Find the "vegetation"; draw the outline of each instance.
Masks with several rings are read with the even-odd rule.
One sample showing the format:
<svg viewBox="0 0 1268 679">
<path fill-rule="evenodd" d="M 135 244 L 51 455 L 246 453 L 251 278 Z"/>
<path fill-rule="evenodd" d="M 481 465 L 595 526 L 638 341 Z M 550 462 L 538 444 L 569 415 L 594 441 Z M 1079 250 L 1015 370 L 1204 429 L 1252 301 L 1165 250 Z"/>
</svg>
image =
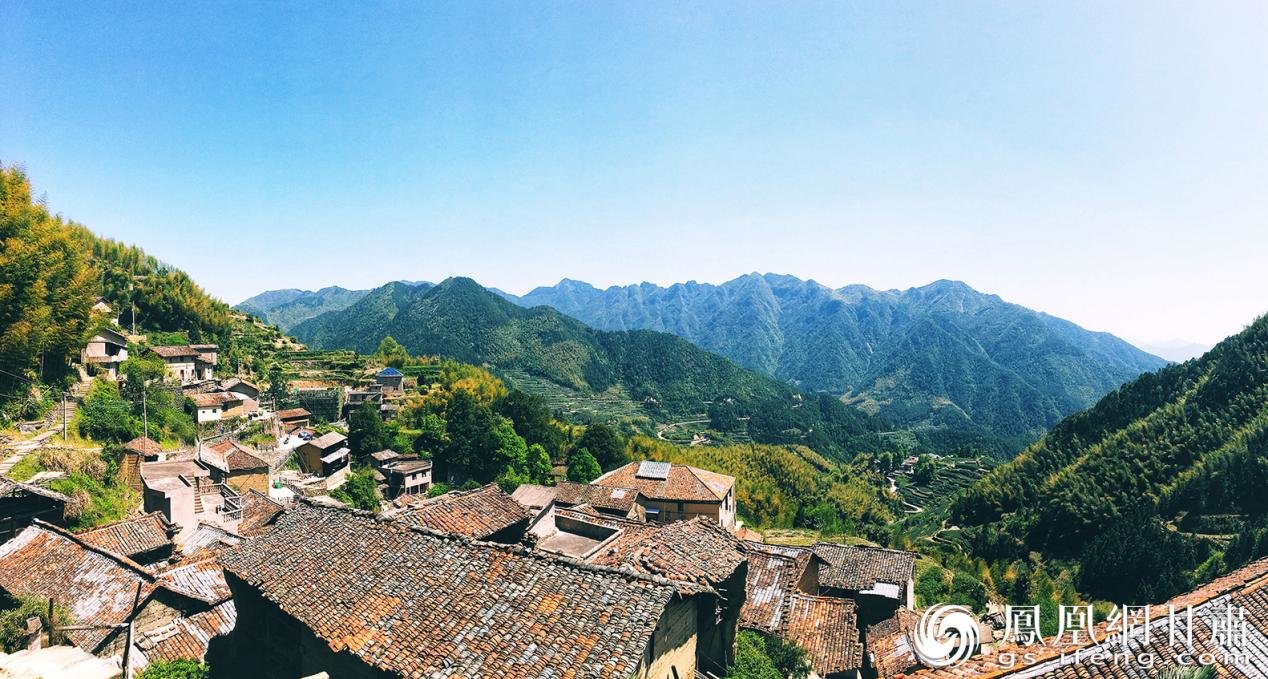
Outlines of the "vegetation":
<svg viewBox="0 0 1268 679">
<path fill-rule="evenodd" d="M 156 661 L 148 664 L 144 670 L 136 676 L 140 679 L 207 679 L 210 675 L 210 667 L 206 664 L 192 660 L 182 659 L 167 661 Z"/>
<path fill-rule="evenodd" d="M 432 287 L 413 287 L 397 282 L 375 290 L 342 311 L 329 312 L 300 324 L 293 329 L 297 337 L 314 346 L 372 352 L 389 335 L 413 353 L 444 355 L 470 364 L 487 364 L 500 371 L 519 371 L 576 390 L 598 394 L 617 387 L 659 421 L 697 415 L 724 400 L 729 406 L 709 413 L 721 430 L 743 426 L 754 441 L 800 444 L 839 458 L 882 447 L 879 434 L 890 426 L 827 395 L 802 395 L 781 382 L 744 369 L 672 335 L 650 331 L 600 332 L 549 308 L 522 309 L 465 278 L 454 278 Z"/>
<path fill-rule="evenodd" d="M 808 391 L 849 395 L 851 402 L 901 425 L 921 428 L 924 449 L 964 455 L 1016 452 L 1068 414 L 1091 405 L 1100 396 L 1144 372 L 1162 367 L 1164 362 L 1118 340 L 1006 302 L 950 280 L 900 292 L 881 292 L 858 286 L 835 290 L 790 276 L 750 274 L 720 285 L 690 283 L 662 288 L 645 284 L 599 290 L 577 281 L 565 281 L 552 288 L 539 288 L 517 301 L 526 306 L 547 305 L 601 330 L 645 329 L 673 333 L 748 368 L 784 381 L 793 381 Z"/>
<path fill-rule="evenodd" d="M 730 679 L 804 679 L 809 675 L 810 667 L 805 651 L 796 645 L 775 637 L 748 630 L 741 630 L 737 638 L 736 656 L 734 664 L 726 676 Z"/>
<path fill-rule="evenodd" d="M 1088 574 L 1080 579 L 1086 592 L 1106 597 L 1151 596 L 1155 602 L 1184 590 L 1198 579 L 1241 565 L 1255 554 L 1256 531 L 1265 524 L 1268 502 L 1262 490 L 1268 482 L 1268 318 L 1260 318 L 1243 332 L 1227 339 L 1201 358 L 1143 376 L 1105 397 L 1095 407 L 1066 419 L 1014 461 L 993 471 L 961 496 L 952 507 L 953 520 L 971 528 L 965 531 L 974 551 L 987 559 L 1018 560 L 1033 550 L 1066 561 L 1079 561 Z M 1126 564 L 1124 548 L 1141 549 L 1139 567 Z M 1172 551 L 1165 563 L 1150 560 L 1164 547 Z M 1097 575 L 1107 577 L 1103 587 L 1094 583 Z M 1223 549 L 1232 538 L 1237 550 Z M 1223 534 L 1202 533 L 1216 526 Z M 1109 571 L 1120 565 L 1117 577 Z"/>
<path fill-rule="evenodd" d="M 357 509 L 378 512 L 382 506 L 372 468 L 368 467 L 361 467 L 353 470 L 349 475 L 345 483 L 331 492 L 331 497 Z"/>
<path fill-rule="evenodd" d="M 349 290 L 336 286 L 332 286 L 315 291 L 285 290 L 271 291 L 259 294 L 242 302 L 236 306 L 237 310 L 254 316 L 285 331 L 289 331 L 294 325 L 328 311 L 342 309 L 357 301 L 366 294 L 369 290 Z"/>
<path fill-rule="evenodd" d="M 603 474 L 599 463 L 587 448 L 580 448 L 570 453 L 567 471 L 567 480 L 579 483 L 589 483 Z"/>
<path fill-rule="evenodd" d="M 28 640 L 26 621 L 30 618 L 38 618 L 45 635 L 50 627 L 70 626 L 72 620 L 68 611 L 60 605 L 53 605 L 53 621 L 49 620 L 49 600 L 35 597 L 21 597 L 15 598 L 4 594 L 0 603 L 0 652 L 13 653 L 26 649 Z M 53 642 L 65 643 L 60 635 L 54 631 Z"/>
</svg>

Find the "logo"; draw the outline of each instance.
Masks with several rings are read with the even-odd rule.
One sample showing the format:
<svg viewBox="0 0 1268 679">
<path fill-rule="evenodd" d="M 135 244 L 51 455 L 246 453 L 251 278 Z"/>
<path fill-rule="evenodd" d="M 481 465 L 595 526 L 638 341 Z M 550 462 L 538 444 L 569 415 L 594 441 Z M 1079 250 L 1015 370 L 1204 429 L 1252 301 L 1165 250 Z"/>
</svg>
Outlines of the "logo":
<svg viewBox="0 0 1268 679">
<path fill-rule="evenodd" d="M 966 661 L 979 645 L 979 628 L 970 610 L 964 606 L 938 605 L 925 610 L 914 632 L 914 652 L 922 663 L 931 668 L 940 668 L 953 666 Z"/>
</svg>

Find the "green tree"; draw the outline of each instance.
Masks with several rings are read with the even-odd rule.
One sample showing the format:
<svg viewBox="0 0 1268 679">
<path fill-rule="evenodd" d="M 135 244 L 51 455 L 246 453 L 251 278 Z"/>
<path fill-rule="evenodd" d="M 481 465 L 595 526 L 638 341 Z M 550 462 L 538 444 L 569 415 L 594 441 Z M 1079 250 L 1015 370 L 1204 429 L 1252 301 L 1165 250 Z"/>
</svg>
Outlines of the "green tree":
<svg viewBox="0 0 1268 679">
<path fill-rule="evenodd" d="M 399 368 L 408 363 L 411 358 L 410 354 L 406 348 L 390 336 L 385 336 L 378 346 L 374 357 L 384 360 L 388 366 Z"/>
<path fill-rule="evenodd" d="M 27 645 L 26 620 L 33 617 L 39 618 L 43 629 L 47 630 L 51 624 L 48 618 L 48 600 L 36 597 L 22 597 L 13 599 L 6 596 L 0 615 L 0 649 L 7 653 L 12 653 L 25 649 Z M 54 606 L 54 626 L 65 626 L 71 624 L 71 616 L 62 606 Z M 55 634 L 55 641 L 65 642 Z"/>
<path fill-rule="evenodd" d="M 206 664 L 194 660 L 180 659 L 181 660 L 159 661 L 152 662 L 138 675 L 138 679 L 207 679 L 210 675 L 210 667 Z"/>
<path fill-rule="evenodd" d="M 78 427 L 81 435 L 102 442 L 123 442 L 135 437 L 139 430 L 139 424 L 133 416 L 131 404 L 120 396 L 117 384 L 106 380 L 95 380 L 78 411 Z"/>
<path fill-rule="evenodd" d="M 541 444 L 534 443 L 528 447 L 526 457 L 525 470 L 531 483 L 546 484 L 551 482 L 553 475 L 553 470 L 549 454 Z"/>
<path fill-rule="evenodd" d="M 603 474 L 597 459 L 585 448 L 577 448 L 569 456 L 567 472 L 568 480 L 579 483 L 589 483 Z"/>
<path fill-rule="evenodd" d="M 372 470 L 367 467 L 354 470 L 343 485 L 331 492 L 331 497 L 358 509 L 377 512 L 380 508 L 381 502 Z"/>
<path fill-rule="evenodd" d="M 350 414 L 349 419 L 348 444 L 354 456 L 362 459 L 370 454 L 390 447 L 393 441 L 393 436 L 382 419 L 375 404 L 368 401 L 363 403 Z"/>
<path fill-rule="evenodd" d="M 494 411 L 511 420 L 517 433 L 524 438 L 527 443 L 542 445 L 551 456 L 561 453 L 564 443 L 564 433 L 554 423 L 549 409 L 541 397 L 529 394 L 514 388 L 493 403 Z"/>
<path fill-rule="evenodd" d="M 628 462 L 625 450 L 625 443 L 616 431 L 604 424 L 593 424 L 588 426 L 576 443 L 574 447 L 587 449 L 592 456 L 596 459 L 603 470 L 610 470 Z"/>
<path fill-rule="evenodd" d="M 269 384 L 266 393 L 272 402 L 270 406 L 275 405 L 281 409 L 287 400 L 289 386 L 284 374 L 282 367 L 277 363 L 273 363 L 270 367 L 267 375 Z"/>
<path fill-rule="evenodd" d="M 412 447 L 414 451 L 433 458 L 439 451 L 444 451 L 449 444 L 449 439 L 446 431 L 447 424 L 444 418 L 436 414 L 428 414 L 423 416 L 419 422 L 418 434 L 414 440 Z"/>
</svg>

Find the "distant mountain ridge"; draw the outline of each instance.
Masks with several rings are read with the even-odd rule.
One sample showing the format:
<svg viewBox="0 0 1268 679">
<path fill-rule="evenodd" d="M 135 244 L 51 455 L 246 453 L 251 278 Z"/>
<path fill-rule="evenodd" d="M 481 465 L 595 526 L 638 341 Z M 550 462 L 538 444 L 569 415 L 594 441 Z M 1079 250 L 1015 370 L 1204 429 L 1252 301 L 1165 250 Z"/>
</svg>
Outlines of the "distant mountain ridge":
<svg viewBox="0 0 1268 679">
<path fill-rule="evenodd" d="M 830 395 L 803 395 L 784 383 L 742 367 L 671 334 L 651 331 L 598 331 L 549 307 L 522 308 L 467 278 L 451 278 L 435 286 L 412 287 L 398 282 L 379 287 L 345 309 L 328 312 L 294 326 L 293 335 L 313 348 L 343 348 L 372 353 L 388 334 L 414 353 L 445 356 L 469 363 L 489 365 L 501 371 L 521 371 L 567 387 L 597 393 L 616 388 L 650 411 L 666 416 L 694 416 L 705 411 L 718 429 L 741 427 L 756 441 L 774 443 L 803 443 L 830 456 L 880 448 L 878 433 L 890 427 L 886 421 L 851 408 Z"/>
<path fill-rule="evenodd" d="M 233 308 L 253 315 L 288 332 L 297 324 L 326 312 L 344 309 L 362 299 L 370 290 L 351 290 L 336 286 L 329 286 L 315 291 L 288 289 L 266 291 L 240 302 Z M 406 286 L 431 286 L 429 282 L 401 281 Z"/>
<path fill-rule="evenodd" d="M 571 279 L 509 299 L 523 306 L 547 305 L 602 330 L 650 329 L 672 333 L 745 366 L 810 390 L 845 395 L 849 401 L 901 424 L 984 431 L 1023 442 L 1034 439 L 1063 417 L 1088 406 L 1124 382 L 1167 363 L 1107 333 L 1090 332 L 1070 322 L 981 293 L 960 282 L 943 280 L 908 290 L 879 291 L 859 284 L 835 289 L 788 275 L 749 274 L 719 285 L 690 282 L 663 287 L 648 283 L 600 289 Z"/>
</svg>

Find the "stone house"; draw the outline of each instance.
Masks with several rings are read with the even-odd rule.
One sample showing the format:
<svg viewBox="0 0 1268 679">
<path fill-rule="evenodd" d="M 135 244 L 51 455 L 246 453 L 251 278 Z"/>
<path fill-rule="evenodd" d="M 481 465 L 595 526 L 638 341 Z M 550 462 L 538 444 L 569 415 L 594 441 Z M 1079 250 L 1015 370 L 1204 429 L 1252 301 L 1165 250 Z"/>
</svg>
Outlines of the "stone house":
<svg viewBox="0 0 1268 679">
<path fill-rule="evenodd" d="M 241 503 L 237 493 L 223 483 L 218 483 L 209 466 L 195 459 L 181 459 L 141 464 L 140 472 L 143 486 L 142 493 L 145 512 L 161 512 L 168 521 L 177 525 L 181 531 L 178 542 L 194 531 L 203 523 L 219 526 L 232 527 L 241 517 Z"/>
<path fill-rule="evenodd" d="M 127 340 L 121 333 L 107 328 L 101 328 L 88 341 L 81 354 L 81 362 L 86 365 L 94 365 L 111 379 L 118 379 L 120 365 L 128 359 Z"/>
<path fill-rule="evenodd" d="M 199 459 L 211 468 L 216 481 L 227 484 L 240 494 L 252 490 L 267 494 L 269 487 L 269 463 L 256 455 L 254 451 L 237 441 L 226 439 L 217 443 L 204 446 L 200 452 Z"/>
<path fill-rule="evenodd" d="M 632 489 L 642 494 L 639 502 L 644 509 L 647 521 L 665 523 L 703 517 L 711 519 L 730 532 L 736 530 L 735 478 L 690 466 L 660 462 L 633 462 L 608 472 L 595 480 L 593 485 Z"/>
<path fill-rule="evenodd" d="M 306 473 L 324 477 L 346 476 L 350 461 L 350 450 L 347 446 L 347 437 L 336 432 L 330 432 L 302 444 L 295 450 L 301 470 Z"/>
<path fill-rule="evenodd" d="M 151 347 L 150 351 L 164 361 L 169 377 L 184 383 L 192 382 L 211 378 L 203 376 L 205 371 L 199 370 L 198 360 L 199 352 L 188 345 L 184 346 L 159 346 Z"/>
<path fill-rule="evenodd" d="M 847 545 L 819 542 L 810 549 L 825 562 L 819 573 L 819 594 L 832 597 L 853 599 L 858 605 L 858 614 L 865 627 L 891 617 L 898 608 L 913 609 L 915 604 L 914 587 L 914 566 L 916 555 L 911 552 L 859 545 Z"/>
<path fill-rule="evenodd" d="M 392 500 L 404 495 L 424 494 L 432 487 L 432 461 L 420 459 L 417 455 L 403 456 L 389 449 L 370 454 L 370 458 L 376 472 L 376 480 L 380 481 L 384 499 Z"/>
<path fill-rule="evenodd" d="M 119 468 L 118 477 L 119 481 L 125 485 L 138 491 L 142 490 L 142 484 L 140 476 L 140 467 L 142 463 L 159 461 L 164 457 L 164 452 L 160 444 L 145 436 L 141 436 L 133 439 L 122 446 L 123 450 Z"/>
<path fill-rule="evenodd" d="M 311 414 L 309 411 L 303 408 L 292 408 L 281 410 L 276 413 L 277 420 L 284 431 L 289 432 L 310 426 Z"/>
<path fill-rule="evenodd" d="M 403 385 L 404 375 L 398 369 L 391 367 L 386 367 L 375 375 L 375 383 L 381 387 L 383 392 L 392 393 L 399 393 L 403 391 Z"/>
<path fill-rule="evenodd" d="M 223 654 L 208 658 L 211 664 L 233 675 L 286 679 L 323 672 L 340 679 L 389 676 L 514 677 L 559 676 L 655 678 L 696 676 L 696 643 L 701 622 L 714 624 L 696 608 L 706 586 L 559 559 L 515 545 L 495 545 L 349 510 L 318 506 L 304 499 L 283 514 L 269 533 L 231 548 L 221 557 L 238 612 L 238 623 Z M 320 573 L 320 588 L 300 584 Z"/>
<path fill-rule="evenodd" d="M 192 394 L 186 397 L 193 403 L 196 422 L 203 423 L 231 419 L 244 416 L 243 398 L 237 394 L 229 392 L 212 391 L 212 392 Z"/>
</svg>

